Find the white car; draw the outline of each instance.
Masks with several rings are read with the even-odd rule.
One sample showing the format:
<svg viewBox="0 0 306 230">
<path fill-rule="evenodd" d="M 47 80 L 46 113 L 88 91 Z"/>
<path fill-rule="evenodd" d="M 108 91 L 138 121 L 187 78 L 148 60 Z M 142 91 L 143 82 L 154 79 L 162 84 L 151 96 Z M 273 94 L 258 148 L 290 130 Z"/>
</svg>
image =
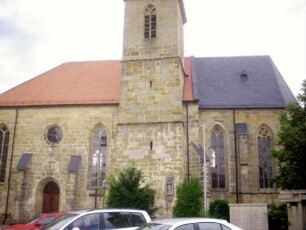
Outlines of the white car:
<svg viewBox="0 0 306 230">
<path fill-rule="evenodd" d="M 45 230 L 89 230 L 112 229 L 118 229 L 133 230 L 142 225 L 151 221 L 151 219 L 147 212 L 142 210 L 124 209 L 94 209 L 90 210 L 83 210 L 70 212 L 55 220 L 43 228 Z"/>
<path fill-rule="evenodd" d="M 165 219 L 155 220 L 151 222 L 137 228 L 137 230 L 242 230 L 242 229 L 226 221 L 227 220 L 208 218 L 173 218 L 171 219 Z"/>
</svg>

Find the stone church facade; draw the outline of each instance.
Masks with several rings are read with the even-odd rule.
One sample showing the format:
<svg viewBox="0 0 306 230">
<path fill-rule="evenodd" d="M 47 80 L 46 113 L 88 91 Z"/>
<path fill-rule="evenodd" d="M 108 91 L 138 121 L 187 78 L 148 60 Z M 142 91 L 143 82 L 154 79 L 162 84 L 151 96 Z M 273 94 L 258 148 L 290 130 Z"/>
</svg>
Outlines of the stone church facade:
<svg viewBox="0 0 306 230">
<path fill-rule="evenodd" d="M 187 22 L 183 0 L 125 0 L 125 11 L 123 53 L 122 60 L 65 63 L 34 78 L 0 95 L 0 192 L 1 213 L 11 215 L 15 219 L 26 219 L 42 212 L 57 211 L 66 211 L 85 208 L 104 207 L 107 194 L 107 177 L 116 175 L 125 167 L 133 165 L 143 171 L 146 181 L 155 191 L 155 204 L 158 217 L 171 217 L 175 202 L 176 188 L 183 180 L 193 177 L 199 177 L 203 184 L 205 206 L 214 199 L 225 199 L 232 203 L 267 203 L 277 200 L 278 190 L 269 183 L 276 170 L 276 163 L 268 150 L 274 146 L 279 128 L 278 116 L 286 107 L 289 102 L 295 99 L 276 67 L 268 56 L 206 58 L 184 57 L 183 26 Z"/>
</svg>

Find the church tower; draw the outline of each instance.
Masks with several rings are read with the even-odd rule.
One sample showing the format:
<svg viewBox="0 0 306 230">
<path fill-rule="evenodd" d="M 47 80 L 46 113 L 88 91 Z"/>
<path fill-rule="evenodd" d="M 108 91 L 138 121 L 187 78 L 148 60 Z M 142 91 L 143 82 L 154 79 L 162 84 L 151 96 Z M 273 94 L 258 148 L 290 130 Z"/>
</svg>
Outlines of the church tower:
<svg viewBox="0 0 306 230">
<path fill-rule="evenodd" d="M 157 215 L 165 217 L 172 215 L 173 200 L 176 186 L 186 177 L 186 150 L 183 105 L 182 101 L 184 77 L 185 77 L 183 65 L 184 61 L 183 26 L 186 21 L 183 0 L 125 0 L 125 16 L 124 20 L 123 53 L 121 76 L 121 90 L 116 137 L 116 141 L 111 161 L 117 164 L 111 169 L 117 171 L 132 163 L 143 171 L 148 183 L 155 191 L 155 205 L 159 208 Z"/>
</svg>

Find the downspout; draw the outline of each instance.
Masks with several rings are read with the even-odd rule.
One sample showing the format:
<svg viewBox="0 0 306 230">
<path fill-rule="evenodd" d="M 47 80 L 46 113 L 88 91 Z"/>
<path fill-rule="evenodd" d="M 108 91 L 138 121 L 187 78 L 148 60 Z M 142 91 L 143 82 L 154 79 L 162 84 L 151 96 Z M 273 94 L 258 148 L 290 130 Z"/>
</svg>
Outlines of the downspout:
<svg viewBox="0 0 306 230">
<path fill-rule="evenodd" d="M 201 125 L 203 132 L 203 178 L 204 176 L 203 181 L 203 185 L 204 183 L 203 187 L 204 193 L 203 191 L 204 201 L 204 210 L 206 213 L 207 209 L 207 177 L 206 179 L 207 175 L 206 170 L 207 164 L 208 158 L 207 160 L 206 154 L 206 150 L 205 133 L 205 126 L 203 125 Z"/>
<path fill-rule="evenodd" d="M 236 118 L 235 113 L 236 115 L 236 111 L 237 110 L 233 109 L 233 122 L 234 136 L 234 140 L 235 156 L 235 177 L 236 183 L 235 181 L 236 187 L 236 203 L 239 203 L 239 198 L 238 194 L 239 190 L 238 181 L 238 161 L 237 144 L 237 136 L 235 124 L 236 124 Z"/>
<path fill-rule="evenodd" d="M 12 143 L 12 147 L 10 163 L 9 169 L 8 182 L 7 191 L 6 204 L 4 216 L 3 223 L 4 225 L 6 221 L 8 216 L 8 207 L 10 190 L 11 178 L 12 169 L 14 148 L 15 141 L 16 131 L 18 117 L 18 113 L 19 111 L 17 107 L 16 109 L 15 119 L 14 130 L 13 139 Z"/>
<path fill-rule="evenodd" d="M 187 138 L 186 136 L 187 146 L 187 181 L 189 181 L 190 177 L 190 173 L 189 158 L 189 116 L 188 105 L 188 101 L 186 104 L 186 126 L 187 126 L 186 130 L 186 134 Z"/>
</svg>

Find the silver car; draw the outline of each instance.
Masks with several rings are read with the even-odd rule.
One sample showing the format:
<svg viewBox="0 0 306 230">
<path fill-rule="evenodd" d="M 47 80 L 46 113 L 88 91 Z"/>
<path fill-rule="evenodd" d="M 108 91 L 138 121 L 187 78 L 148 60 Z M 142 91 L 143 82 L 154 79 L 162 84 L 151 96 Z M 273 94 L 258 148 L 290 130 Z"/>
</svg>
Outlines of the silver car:
<svg viewBox="0 0 306 230">
<path fill-rule="evenodd" d="M 226 221 L 227 220 L 208 218 L 174 218 L 170 219 L 165 219 L 155 220 L 140 227 L 136 229 L 138 230 L 242 230 L 242 229 Z"/>
<path fill-rule="evenodd" d="M 118 229 L 133 230 L 142 225 L 146 223 L 151 221 L 151 219 L 147 212 L 142 210 L 124 209 L 94 209 L 92 210 L 84 210 L 76 211 L 68 213 L 57 219 L 53 221 L 44 228 L 44 230 L 89 230 L 112 229 Z"/>
</svg>

